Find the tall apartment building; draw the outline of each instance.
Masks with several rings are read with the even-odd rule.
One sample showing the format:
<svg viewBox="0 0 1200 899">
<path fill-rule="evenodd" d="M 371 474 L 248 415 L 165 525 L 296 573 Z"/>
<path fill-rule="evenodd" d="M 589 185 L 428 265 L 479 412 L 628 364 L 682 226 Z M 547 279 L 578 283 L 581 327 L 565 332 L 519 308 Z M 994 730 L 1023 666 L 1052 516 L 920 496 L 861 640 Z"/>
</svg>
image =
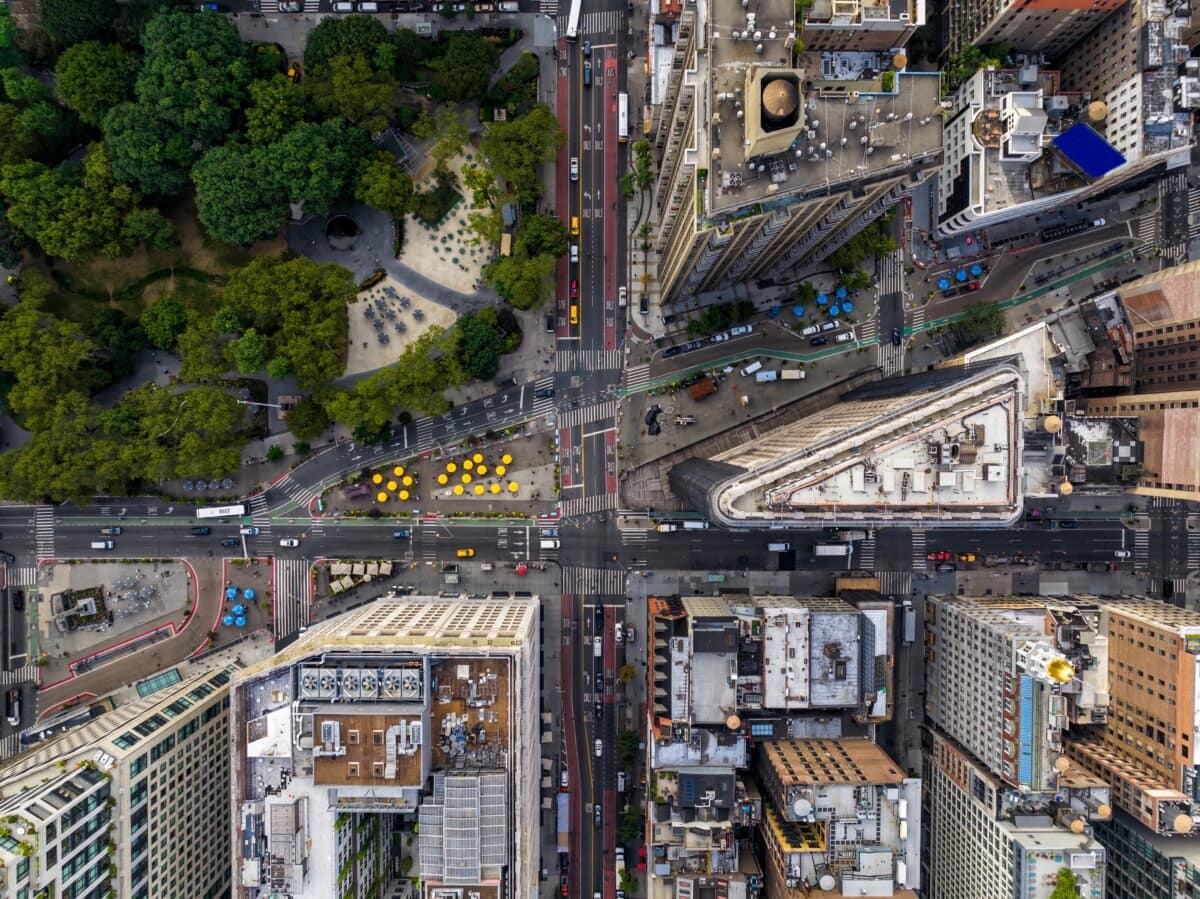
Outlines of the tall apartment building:
<svg viewBox="0 0 1200 899">
<path fill-rule="evenodd" d="M 1142 443 L 1142 473 L 1131 492 L 1142 495 L 1194 501 L 1200 488 L 1200 456 L 1194 450 L 1200 443 L 1200 389 L 1193 388 L 1180 390 L 1107 397 L 1091 397 L 1075 401 L 1075 409 L 1089 416 L 1127 419 L 1136 426 L 1137 439 Z"/>
<path fill-rule="evenodd" d="M 915 30 L 926 23 L 926 0 L 814 0 L 805 13 L 801 37 L 807 49 L 813 51 L 889 51 L 905 46 Z"/>
<path fill-rule="evenodd" d="M 282 653 L 237 675 L 231 689 L 234 895 L 249 899 L 285 894 L 296 899 L 390 896 L 402 879 L 419 878 L 422 896 L 534 897 L 539 891 L 538 762 L 539 603 L 537 598 L 444 596 L 380 599 L 312 627 Z"/>
<path fill-rule="evenodd" d="M 1028 65 L 1016 69 L 980 70 L 956 89 L 945 130 L 945 150 L 938 181 L 935 214 L 938 234 L 947 236 L 1033 216 L 1061 206 L 1098 196 L 1146 172 L 1173 161 L 1179 149 L 1172 140 L 1117 147 L 1112 140 L 1115 122 L 1104 103 L 1088 99 L 1087 89 L 1066 92 L 1058 72 Z"/>
<path fill-rule="evenodd" d="M 1191 834 L 1199 829 L 1194 822 L 1200 821 L 1200 695 L 1200 613 L 1149 600 L 1124 598 L 1103 600 L 1102 606 L 1109 649 L 1109 713 L 1103 727 L 1072 730 L 1066 753 L 1084 768 L 1112 785 L 1114 804 L 1157 835 Z"/>
<path fill-rule="evenodd" d="M 767 895 L 787 899 L 831 899 L 836 896 L 888 896 L 912 899 L 918 884 L 920 823 L 920 779 L 907 777 L 879 746 L 863 738 L 782 740 L 760 744 L 756 767 L 766 799 L 760 830 L 765 851 Z"/>
<path fill-rule="evenodd" d="M 656 148 L 660 164 L 655 194 L 659 288 L 663 303 L 726 285 L 778 274 L 806 261 L 822 259 L 897 202 L 941 157 L 940 83 L 936 73 L 893 72 L 886 91 L 880 73 L 893 63 L 890 54 L 845 52 L 838 54 L 807 53 L 794 60 L 795 6 L 792 0 L 760 0 L 748 6 L 735 0 L 685 7 L 678 23 L 672 69 L 664 92 Z"/>
<path fill-rule="evenodd" d="M 752 440 L 707 459 L 692 458 L 675 465 L 668 476 L 673 491 L 691 507 L 730 527 L 812 527 L 880 525 L 951 526 L 963 521 L 1005 526 L 1021 515 L 1024 491 L 1022 454 L 1025 380 L 1021 371 L 1007 359 L 976 366 L 949 368 L 870 384 L 844 394 L 835 405 L 769 431 Z"/>
<path fill-rule="evenodd" d="M 1089 822 L 1108 820 L 1112 813 L 1109 786 L 1063 754 L 1067 726 L 1103 723 L 1107 713 L 1107 641 L 1102 631 L 1100 610 L 1094 605 L 1054 604 L 1040 598 L 929 596 L 926 602 L 926 715 L 930 725 L 927 744 L 926 875 L 922 881 L 930 899 L 1047 899 L 1061 867 L 1070 868 L 1083 884 L 1081 895 L 1103 897 L 1104 850 L 1087 830 Z"/>
<path fill-rule="evenodd" d="M 650 598 L 648 695 L 655 697 L 648 711 L 648 801 L 647 805 L 648 895 L 653 899 L 682 899 L 717 881 L 729 899 L 754 899 L 767 885 L 744 835 L 763 820 L 763 801 L 748 769 L 754 743 L 803 738 L 836 739 L 891 716 L 892 605 L 865 591 L 852 603 L 830 598 L 752 597 L 692 597 Z M 831 835 L 828 850 L 804 849 L 827 866 L 838 853 Z M 895 883 L 897 887 L 916 886 L 916 869 Z M 835 860 L 839 873 L 850 864 L 840 856 Z M 894 839 L 887 845 L 900 852 Z"/>
<path fill-rule="evenodd" d="M 1003 44 L 1017 51 L 1040 52 L 1053 56 L 1067 49 L 1082 37 L 1106 16 L 1120 7 L 1125 0 L 967 0 L 959 2 L 944 4 L 943 11 L 946 48 L 949 55 L 958 55 L 967 45 Z"/>
<path fill-rule="evenodd" d="M 65 732 L 8 762 L 0 771 L 0 898 L 99 899 L 112 896 L 134 899 L 181 896 L 211 899 L 228 895 L 230 889 L 229 776 L 228 766 L 213 763 L 222 758 L 228 744 L 228 686 L 233 668 L 217 668 L 175 683 Z"/>
<path fill-rule="evenodd" d="M 1107 899 L 1196 899 L 1200 894 L 1200 840 L 1161 836 L 1143 827 L 1118 809 L 1112 820 L 1096 825 L 1097 837 L 1107 850 Z"/>
<path fill-rule="evenodd" d="M 1133 332 L 1135 392 L 1140 394 L 1189 390 L 1200 387 L 1200 262 L 1190 262 L 1152 274 L 1125 285 L 1117 290 Z"/>
</svg>

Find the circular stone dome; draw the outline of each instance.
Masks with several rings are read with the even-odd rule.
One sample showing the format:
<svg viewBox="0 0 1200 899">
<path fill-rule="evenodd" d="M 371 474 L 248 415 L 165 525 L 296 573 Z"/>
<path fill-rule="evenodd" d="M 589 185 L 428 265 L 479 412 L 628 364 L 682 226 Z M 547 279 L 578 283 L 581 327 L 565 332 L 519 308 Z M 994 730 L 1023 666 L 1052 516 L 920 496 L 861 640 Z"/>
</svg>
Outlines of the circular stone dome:
<svg viewBox="0 0 1200 899">
<path fill-rule="evenodd" d="M 1107 104 L 1101 100 L 1096 100 L 1089 103 L 1087 110 L 1087 115 L 1089 120 L 1097 123 L 1106 119 L 1107 115 Z"/>
<path fill-rule="evenodd" d="M 1178 814 L 1173 820 L 1173 828 L 1175 832 L 1181 834 L 1190 832 L 1192 828 L 1192 820 L 1190 816 L 1186 814 Z"/>
<path fill-rule="evenodd" d="M 787 80 L 780 77 L 764 86 L 762 93 L 762 101 L 764 113 L 772 119 L 784 119 L 794 114 L 798 106 L 798 96 L 796 86 Z"/>
</svg>

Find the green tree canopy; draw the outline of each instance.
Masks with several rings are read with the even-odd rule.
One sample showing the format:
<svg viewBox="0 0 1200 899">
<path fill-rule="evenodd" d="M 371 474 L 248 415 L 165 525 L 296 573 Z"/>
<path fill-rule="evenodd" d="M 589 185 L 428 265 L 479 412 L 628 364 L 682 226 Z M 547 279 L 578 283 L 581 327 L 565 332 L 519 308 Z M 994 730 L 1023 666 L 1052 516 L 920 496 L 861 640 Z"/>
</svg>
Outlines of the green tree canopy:
<svg viewBox="0 0 1200 899">
<path fill-rule="evenodd" d="M 239 338 L 231 344 L 234 362 L 239 372 L 243 374 L 253 374 L 263 369 L 267 361 L 268 343 L 265 337 L 259 334 L 256 329 L 250 328 Z"/>
<path fill-rule="evenodd" d="M 281 74 L 276 74 L 268 79 L 252 81 L 249 86 L 250 105 L 246 110 L 246 134 L 251 143 L 258 145 L 268 144 L 280 138 L 303 121 L 308 109 L 307 95 L 303 88 Z"/>
<path fill-rule="evenodd" d="M 42 28 L 60 45 L 65 46 L 112 35 L 119 13 L 119 8 L 116 0 L 39 0 L 39 16 Z"/>
<path fill-rule="evenodd" d="M 114 173 L 119 181 L 133 185 L 146 194 L 170 195 L 183 190 L 188 184 L 189 171 L 197 158 L 192 142 L 165 117 L 160 115 L 150 106 L 139 103 L 123 103 L 114 108 L 106 115 L 103 125 L 106 146 L 111 154 Z"/>
<path fill-rule="evenodd" d="M 491 124 L 483 136 L 479 151 L 487 166 L 524 203 L 534 202 L 541 195 L 542 187 L 540 166 L 553 160 L 566 141 L 566 136 L 549 107 L 539 103 L 527 113 L 515 119 Z"/>
<path fill-rule="evenodd" d="M 166 295 L 147 308 L 141 315 L 141 324 L 144 332 L 152 345 L 164 351 L 171 351 L 175 349 L 179 336 L 184 330 L 187 324 L 187 313 L 182 304 L 173 296 Z"/>
<path fill-rule="evenodd" d="M 150 382 L 127 393 L 121 403 L 129 406 L 137 421 L 135 441 L 140 457 L 134 471 L 152 480 L 189 476 L 199 471 L 224 474 L 240 468 L 240 440 L 246 413 L 233 396 L 216 387 L 199 387 L 179 393 Z"/>
<path fill-rule="evenodd" d="M 501 296 L 518 309 L 532 309 L 540 307 L 553 292 L 553 276 L 557 259 L 548 255 L 531 256 L 514 251 L 513 255 L 495 260 L 486 270 L 487 278 Z"/>
<path fill-rule="evenodd" d="M 501 357 L 505 350 L 505 340 L 498 327 L 498 319 L 496 310 L 490 308 L 474 312 L 468 312 L 461 315 L 455 325 L 458 341 L 456 349 L 459 365 L 468 377 L 481 380 L 489 380 L 495 376 L 498 370 Z"/>
<path fill-rule="evenodd" d="M 955 322 L 952 327 L 965 339 L 969 341 L 985 340 L 1002 334 L 1005 326 L 1004 313 L 996 303 L 973 303 L 965 308 L 963 318 Z"/>
<path fill-rule="evenodd" d="M 461 152 L 470 135 L 459 114 L 455 109 L 441 105 L 432 115 L 422 112 L 412 126 L 412 131 L 415 136 L 436 141 L 429 153 L 438 165 L 442 164 Z"/>
<path fill-rule="evenodd" d="M 15 105 L 0 102 L 0 166 L 16 165 L 27 160 L 36 152 L 38 145 L 36 138 L 23 121 L 21 110 Z"/>
<path fill-rule="evenodd" d="M 108 112 L 118 105 L 133 98 L 139 60 L 136 56 L 118 45 L 88 41 L 70 47 L 61 55 L 55 68 L 55 86 L 64 104 L 77 113 L 82 121 L 99 127 Z"/>
<path fill-rule="evenodd" d="M 286 423 L 290 432 L 300 441 L 310 441 L 318 437 L 328 429 L 331 422 L 324 408 L 318 400 L 312 396 L 305 396 L 286 416 Z"/>
<path fill-rule="evenodd" d="M 435 70 L 434 85 L 441 98 L 453 102 L 482 101 L 486 95 L 490 79 L 496 68 L 499 55 L 498 48 L 479 33 L 456 31 L 451 34 L 443 58 L 430 62 Z"/>
<path fill-rule="evenodd" d="M 391 35 L 388 45 L 379 47 L 376 51 L 375 62 L 377 67 L 389 70 L 399 81 L 409 81 L 416 80 L 421 68 L 435 54 L 434 43 L 418 35 L 410 28 L 397 28 Z"/>
<path fill-rule="evenodd" d="M 396 215 L 405 215 L 413 209 L 414 186 L 412 177 L 400 167 L 390 153 L 379 151 L 360 165 L 354 198 L 377 209 L 389 211 Z"/>
<path fill-rule="evenodd" d="M 194 167 L 193 177 L 196 187 L 197 217 L 209 232 L 223 242 L 243 246 L 272 237 L 282 229 L 288 218 L 287 196 L 272 165 L 269 148 L 228 144 L 209 151 Z"/>
<path fill-rule="evenodd" d="M 0 6 L 0 68 L 19 66 L 25 62 L 24 55 L 18 44 L 18 30 L 8 5 Z"/>
<path fill-rule="evenodd" d="M 1079 895 L 1077 885 L 1077 880 L 1075 874 L 1068 868 L 1061 868 L 1058 872 L 1055 887 L 1049 899 L 1078 899 Z"/>
<path fill-rule="evenodd" d="M 381 22 L 373 16 L 363 15 L 325 17 L 308 35 L 305 52 L 306 67 L 311 71 L 341 55 L 356 55 L 368 60 L 373 60 L 379 47 L 388 42 L 387 30 Z"/>
<path fill-rule="evenodd" d="M 352 183 L 361 162 L 372 146 L 369 137 L 360 129 L 349 126 L 341 119 L 336 118 L 320 123 L 300 123 L 270 147 L 270 165 L 290 202 L 304 204 L 305 213 L 321 216 L 326 215 L 338 199 L 351 192 Z"/>
<path fill-rule="evenodd" d="M 568 252 L 569 233 L 565 224 L 557 218 L 552 216 L 533 214 L 524 217 L 517 238 L 524 246 L 527 253 L 531 256 L 545 254 L 559 258 Z"/>
<path fill-rule="evenodd" d="M 307 84 L 314 105 L 327 117 L 339 116 L 373 134 L 383 130 L 394 107 L 395 84 L 389 74 L 375 71 L 362 55 L 342 55 L 334 57 L 314 70 Z"/>
</svg>

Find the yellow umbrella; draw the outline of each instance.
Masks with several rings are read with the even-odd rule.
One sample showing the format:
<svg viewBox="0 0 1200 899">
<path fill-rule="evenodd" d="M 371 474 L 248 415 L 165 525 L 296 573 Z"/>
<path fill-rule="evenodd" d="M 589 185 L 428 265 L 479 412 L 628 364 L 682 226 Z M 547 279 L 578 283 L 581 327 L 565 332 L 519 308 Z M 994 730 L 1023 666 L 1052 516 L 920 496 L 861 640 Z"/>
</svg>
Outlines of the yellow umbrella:
<svg viewBox="0 0 1200 899">
<path fill-rule="evenodd" d="M 476 484 L 474 488 L 475 495 L 483 495 L 485 491 L 484 485 L 480 484 Z"/>
<path fill-rule="evenodd" d="M 485 476 L 488 470 L 486 465 L 477 465 L 476 471 L 479 476 Z"/>
<path fill-rule="evenodd" d="M 399 477 L 403 475 L 405 470 L 403 466 L 394 466 L 393 472 L 394 476 Z"/>
<path fill-rule="evenodd" d="M 383 482 L 383 476 L 378 473 L 372 474 L 372 483 L 377 485 Z"/>
<path fill-rule="evenodd" d="M 393 492 L 397 489 L 398 485 L 396 481 L 390 479 L 387 483 L 387 490 Z"/>
<path fill-rule="evenodd" d="M 405 490 L 401 490 L 398 495 L 401 501 L 408 501 L 409 497 L 409 493 Z"/>
<path fill-rule="evenodd" d="M 470 459 L 465 459 L 462 464 L 463 470 L 471 470 L 474 466 L 474 462 Z"/>
<path fill-rule="evenodd" d="M 491 494 L 499 494 L 501 491 L 501 486 L 497 483 L 492 483 L 489 488 Z"/>
<path fill-rule="evenodd" d="M 464 490 L 463 486 L 460 484 L 458 484 L 453 486 L 453 492 L 456 496 L 460 496 L 463 494 Z"/>
<path fill-rule="evenodd" d="M 510 481 L 507 486 L 510 493 L 516 493 L 518 490 L 518 483 L 514 481 Z"/>
<path fill-rule="evenodd" d="M 500 461 L 507 465 L 512 465 L 512 456 L 506 453 L 500 457 Z"/>
<path fill-rule="evenodd" d="M 377 494 L 377 502 L 385 502 L 388 498 L 388 494 L 382 491 Z"/>
<path fill-rule="evenodd" d="M 483 455 L 480 453 L 475 453 L 472 458 L 475 463 L 479 463 L 483 462 Z"/>
<path fill-rule="evenodd" d="M 471 483 L 472 477 L 469 473 L 464 472 L 461 476 L 462 483 L 467 484 Z"/>
<path fill-rule="evenodd" d="M 413 485 L 413 478 L 410 476 L 404 476 L 402 480 L 403 485 L 407 487 Z"/>
<path fill-rule="evenodd" d="M 448 476 L 443 473 L 437 476 L 437 480 L 440 485 L 445 485 L 448 481 Z"/>
<path fill-rule="evenodd" d="M 506 473 L 507 469 L 505 465 L 497 465 L 494 470 L 495 475 L 501 477 Z"/>
<path fill-rule="evenodd" d="M 453 462 L 448 462 L 446 466 L 446 471 L 452 474 L 457 471 L 457 465 Z"/>
</svg>

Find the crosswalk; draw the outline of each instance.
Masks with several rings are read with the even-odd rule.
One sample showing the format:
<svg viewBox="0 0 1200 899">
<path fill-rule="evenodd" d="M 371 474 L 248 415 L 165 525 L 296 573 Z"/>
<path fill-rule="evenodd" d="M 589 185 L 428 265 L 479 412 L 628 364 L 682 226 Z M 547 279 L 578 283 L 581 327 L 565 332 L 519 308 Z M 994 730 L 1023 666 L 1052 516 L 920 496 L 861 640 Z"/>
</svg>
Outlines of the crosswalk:
<svg viewBox="0 0 1200 899">
<path fill-rule="evenodd" d="M 877 340 L 879 331 L 877 318 L 866 321 L 857 323 L 854 327 L 856 339 L 859 344 L 869 344 Z"/>
<path fill-rule="evenodd" d="M 877 365 L 882 369 L 884 378 L 889 378 L 902 374 L 904 369 L 904 346 L 896 347 L 889 341 L 877 345 L 876 351 L 877 359 Z"/>
<path fill-rule="evenodd" d="M 1189 529 L 1187 532 L 1187 568 L 1189 572 L 1195 572 L 1200 571 L 1200 530 L 1195 530 Z"/>
<path fill-rule="evenodd" d="M 585 13 L 580 17 L 580 34 L 587 35 L 619 34 L 624 27 L 625 12 L 621 10 L 607 10 L 605 11 Z M 565 33 L 568 24 L 566 16 L 561 16 L 558 23 L 559 33 Z"/>
<path fill-rule="evenodd" d="M 537 381 L 534 386 L 535 397 L 533 407 L 533 414 L 536 416 L 546 414 L 553 411 L 555 406 L 555 402 L 553 394 L 543 397 L 536 397 L 536 393 L 554 388 L 554 377 L 545 377 Z"/>
<path fill-rule="evenodd" d="M 0 687 L 6 687 L 26 683 L 38 683 L 41 670 L 36 665 L 28 664 L 11 671 L 0 671 Z"/>
<path fill-rule="evenodd" d="M 1193 239 L 1200 236 L 1200 187 L 1189 189 L 1188 196 L 1189 235 Z"/>
<path fill-rule="evenodd" d="M 914 332 L 920 331 L 925 324 L 926 314 L 924 306 L 920 306 L 913 311 L 912 322 L 912 328 Z"/>
<path fill-rule="evenodd" d="M 617 508 L 618 495 L 604 493 L 560 501 L 560 508 L 562 517 L 567 518 L 576 517 Z"/>
<path fill-rule="evenodd" d="M 878 291 L 881 296 L 892 293 L 900 293 L 903 288 L 903 263 L 904 255 L 902 250 L 896 249 L 891 253 L 879 259 L 877 267 L 878 281 Z"/>
<path fill-rule="evenodd" d="M 652 532 L 647 530 L 639 529 L 635 530 L 631 529 L 620 529 L 619 534 L 622 545 L 636 548 L 648 545 Z"/>
<path fill-rule="evenodd" d="M 914 572 L 923 572 L 927 570 L 926 557 L 927 552 L 926 543 L 926 532 L 922 529 L 913 529 L 911 533 L 912 557 L 912 568 Z"/>
<path fill-rule="evenodd" d="M 312 599 L 311 594 L 310 561 L 301 559 L 276 559 L 273 568 L 273 582 L 275 616 L 274 621 L 275 638 L 280 641 L 298 632 L 300 628 L 307 625 L 311 616 Z"/>
<path fill-rule="evenodd" d="M 858 567 L 869 571 L 874 569 L 875 559 L 875 539 L 869 538 L 858 543 L 858 555 L 859 553 Z"/>
<path fill-rule="evenodd" d="M 0 760 L 5 760 L 11 758 L 19 753 L 21 749 L 20 734 L 14 733 L 0 739 Z"/>
<path fill-rule="evenodd" d="M 1136 245 L 1133 252 L 1137 255 L 1143 255 L 1153 251 L 1158 242 L 1158 216 L 1154 214 L 1148 214 L 1136 220 L 1135 227 Z"/>
<path fill-rule="evenodd" d="M 912 591 L 912 573 L 904 571 L 882 571 L 876 573 L 880 580 L 880 591 L 881 595 L 903 598 L 910 596 Z"/>
<path fill-rule="evenodd" d="M 48 505 L 37 505 L 35 509 L 35 538 L 37 559 L 41 561 L 55 558 L 55 531 L 54 508 Z"/>
<path fill-rule="evenodd" d="M 608 350 L 582 349 L 584 350 L 566 349 L 557 351 L 555 358 L 556 369 L 561 372 L 609 370 L 620 370 L 624 363 L 624 351 L 620 349 Z"/>
<path fill-rule="evenodd" d="M 558 15 L 558 5 L 557 0 L 540 0 L 539 7 L 539 12 L 543 15 L 554 18 Z"/>
<path fill-rule="evenodd" d="M 632 391 L 637 390 L 650 382 L 650 364 L 639 364 L 628 368 L 625 372 L 625 385 L 626 389 Z"/>
<path fill-rule="evenodd" d="M 1149 544 L 1150 540 L 1149 517 L 1146 513 L 1140 512 L 1135 515 L 1134 550 L 1133 561 L 1135 569 L 1146 570 L 1149 566 Z"/>
<path fill-rule="evenodd" d="M 559 415 L 558 424 L 560 428 L 568 428 L 613 418 L 617 415 L 617 400 L 610 400 L 589 406 L 567 410 Z"/>
<path fill-rule="evenodd" d="M 267 500 L 264 494 L 259 493 L 250 498 L 250 508 L 252 523 L 259 531 L 254 540 L 256 551 L 265 554 L 271 554 L 271 522 Z"/>
<path fill-rule="evenodd" d="M 5 572 L 5 585 L 16 587 L 21 586 L 28 587 L 37 585 L 37 579 L 38 569 L 34 566 L 9 566 Z"/>
<path fill-rule="evenodd" d="M 563 579 L 563 592 L 567 594 L 584 595 L 625 596 L 625 572 L 621 570 L 590 567 L 578 567 L 566 566 L 562 569 Z"/>
</svg>

